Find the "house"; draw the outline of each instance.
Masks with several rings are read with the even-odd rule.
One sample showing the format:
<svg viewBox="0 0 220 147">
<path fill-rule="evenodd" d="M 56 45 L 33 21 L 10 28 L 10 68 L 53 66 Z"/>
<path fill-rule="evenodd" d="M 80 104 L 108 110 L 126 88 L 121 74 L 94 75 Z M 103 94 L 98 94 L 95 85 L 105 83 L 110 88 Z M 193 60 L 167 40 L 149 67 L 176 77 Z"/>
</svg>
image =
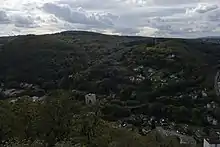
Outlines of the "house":
<svg viewBox="0 0 220 147">
<path fill-rule="evenodd" d="M 24 90 L 8 89 L 4 91 L 3 90 L 3 94 L 7 97 L 14 97 L 24 92 Z"/>
<path fill-rule="evenodd" d="M 145 77 L 140 74 L 138 76 L 137 74 L 136 82 L 140 83 L 141 82 L 146 79 L 145 78 Z"/>
<path fill-rule="evenodd" d="M 211 130 L 209 136 L 205 138 L 204 137 L 203 143 L 203 147 L 220 147 L 220 130 L 218 129 L 213 129 L 215 130 Z"/>
<path fill-rule="evenodd" d="M 216 126 L 217 124 L 218 126 L 218 120 L 214 119 L 212 123 L 212 124 Z"/>
<path fill-rule="evenodd" d="M 211 104 L 213 109 L 217 108 L 218 106 L 218 104 L 212 101 Z"/>
<path fill-rule="evenodd" d="M 220 142 L 219 138 L 205 138 L 203 142 L 203 147 L 220 147 Z"/>
<path fill-rule="evenodd" d="M 214 125 L 218 125 L 218 121 L 212 116 L 211 115 L 207 115 L 206 118 L 209 124 Z"/>
<path fill-rule="evenodd" d="M 193 100 L 197 100 L 198 98 L 198 96 L 197 95 L 193 95 L 192 98 Z"/>
<path fill-rule="evenodd" d="M 141 66 L 137 66 L 139 67 L 132 69 L 136 72 L 140 72 L 144 67 L 142 64 Z"/>
<path fill-rule="evenodd" d="M 206 107 L 208 110 L 212 110 L 218 107 L 218 104 L 212 101 L 212 102 L 207 104 Z"/>
<path fill-rule="evenodd" d="M 160 124 L 161 126 L 165 126 L 168 125 L 167 121 L 164 119 L 160 119 Z"/>
<path fill-rule="evenodd" d="M 184 135 L 179 135 L 180 144 L 183 145 L 188 145 L 190 147 L 191 146 L 192 147 L 196 146 L 196 141 L 193 137 Z"/>
<path fill-rule="evenodd" d="M 173 59 L 177 56 L 174 54 L 170 54 L 170 56 L 169 54 L 167 58 L 169 59 Z"/>
<path fill-rule="evenodd" d="M 157 134 L 158 132 L 161 136 L 163 138 L 167 139 L 167 137 L 174 136 L 176 136 L 178 138 L 179 142 L 180 145 L 190 147 L 195 147 L 196 145 L 196 141 L 193 137 L 185 135 L 180 134 L 179 131 L 171 130 L 165 130 L 164 128 L 160 127 L 156 127 Z"/>
<path fill-rule="evenodd" d="M 148 128 L 149 129 L 143 128 L 142 128 L 139 133 L 142 135 L 146 135 L 152 131 Z"/>
<path fill-rule="evenodd" d="M 208 96 L 206 92 L 204 91 L 202 91 L 202 97 L 207 97 Z"/>
<path fill-rule="evenodd" d="M 173 75 L 168 76 L 172 79 L 178 79 L 178 77 L 174 75 Z"/>
<path fill-rule="evenodd" d="M 212 106 L 209 102 L 206 107 L 207 109 L 211 109 L 212 107 Z"/>
<path fill-rule="evenodd" d="M 131 76 L 130 75 L 129 79 L 132 83 L 133 82 L 135 81 L 135 77 Z"/>
<path fill-rule="evenodd" d="M 148 71 L 148 73 L 152 74 L 154 71 L 152 68 L 149 68 Z"/>
<path fill-rule="evenodd" d="M 116 98 L 116 94 L 112 93 L 110 94 L 110 98 L 115 99 Z"/>
<path fill-rule="evenodd" d="M 206 137 L 206 133 L 203 131 L 198 129 L 198 130 L 195 131 L 193 137 L 194 135 L 194 137 L 198 142 L 202 142 L 204 138 L 205 135 Z"/>
<path fill-rule="evenodd" d="M 9 101 L 11 102 L 9 103 L 13 104 L 17 102 L 19 100 L 17 99 L 13 99 Z"/>
<path fill-rule="evenodd" d="M 85 102 L 86 104 L 90 104 L 94 105 L 96 102 L 96 95 L 94 94 L 88 93 L 90 94 L 85 95 Z"/>
<path fill-rule="evenodd" d="M 129 79 L 131 82 L 139 84 L 141 82 L 146 79 L 145 77 L 140 74 L 135 77 L 134 76 L 130 76 Z"/>
<path fill-rule="evenodd" d="M 39 100 L 39 97 L 35 96 L 32 97 L 33 102 L 37 102 L 35 101 Z"/>
</svg>

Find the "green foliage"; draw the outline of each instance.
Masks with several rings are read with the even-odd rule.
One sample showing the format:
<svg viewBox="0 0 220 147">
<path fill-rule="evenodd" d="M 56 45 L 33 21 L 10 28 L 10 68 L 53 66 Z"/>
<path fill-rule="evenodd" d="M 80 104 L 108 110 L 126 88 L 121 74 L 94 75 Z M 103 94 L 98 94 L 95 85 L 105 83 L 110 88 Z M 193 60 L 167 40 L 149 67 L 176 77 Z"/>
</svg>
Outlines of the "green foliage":
<svg viewBox="0 0 220 147">
<path fill-rule="evenodd" d="M 164 104 L 160 103 L 153 103 L 149 105 L 149 113 L 151 116 L 155 116 L 160 117 L 164 116 Z"/>
<path fill-rule="evenodd" d="M 88 109 L 84 109 L 80 102 L 73 99 L 68 99 L 68 94 L 60 96 L 59 93 L 62 91 L 58 91 L 53 94 L 57 93 L 59 97 L 55 97 L 44 102 L 33 102 L 28 100 L 24 98 L 12 104 L 5 101 L 1 101 L 0 108 L 0 119 L 1 117 L 0 126 L 0 138 L 3 144 L 7 146 L 31 146 L 35 146 L 39 147 L 48 146 L 73 146 L 77 144 L 84 146 L 94 147 L 99 146 L 107 147 L 111 146 L 122 147 L 128 147 L 126 146 L 134 147 L 138 146 L 142 147 L 148 146 L 153 147 L 152 145 L 155 143 L 151 135 L 146 137 L 141 136 L 134 132 L 126 131 L 128 130 L 112 128 L 112 124 L 111 124 L 100 119 L 100 117 L 93 112 L 89 112 Z"/>
<path fill-rule="evenodd" d="M 135 106 L 140 105 L 140 102 L 136 100 L 127 100 L 126 103 L 127 106 Z"/>
<path fill-rule="evenodd" d="M 0 38 L 1 49 L 0 56 L 0 82 L 4 82 L 5 86 L 0 88 L 7 89 L 14 88 L 19 89 L 20 83 L 24 82 L 37 85 L 44 90 L 27 90 L 23 95 L 36 96 L 40 97 L 46 94 L 49 96 L 44 103 L 34 103 L 27 99 L 20 100 L 14 104 L 9 104 L 1 101 L 0 114 L 1 119 L 0 126 L 1 139 L 7 140 L 16 139 L 19 141 L 26 139 L 31 141 L 42 140 L 51 145 L 64 140 L 69 139 L 73 143 L 91 144 L 94 146 L 107 146 L 110 144 L 113 146 L 124 146 L 129 145 L 134 146 L 132 142 L 141 146 L 143 140 L 128 133 L 128 138 L 125 137 L 122 144 L 116 142 L 111 137 L 118 134 L 99 122 L 95 116 L 88 114 L 89 108 L 83 106 L 77 99 L 83 101 L 86 93 L 94 93 L 102 99 L 114 94 L 119 99 L 106 102 L 108 103 L 101 108 L 105 118 L 113 120 L 117 120 L 121 118 L 130 116 L 132 113 L 136 113 L 159 117 L 167 116 L 171 120 L 182 123 L 193 123 L 197 125 L 205 125 L 202 123 L 203 117 L 201 114 L 205 113 L 204 105 L 211 100 L 218 101 L 213 90 L 213 82 L 215 71 L 213 67 L 218 64 L 220 45 L 212 44 L 206 42 L 202 44 L 200 40 L 170 39 L 158 39 L 158 43 L 154 45 L 154 39 L 150 38 L 136 37 L 127 37 L 111 36 L 88 32 L 64 32 L 51 35 L 31 35 L 6 38 Z M 75 98 L 68 92 L 56 89 L 63 89 L 67 90 L 74 89 L 77 93 Z M 205 89 L 208 97 L 203 98 L 200 92 Z M 213 114 L 220 120 L 218 109 Z M 0 91 L 0 99 L 7 98 Z M 198 99 L 193 99 L 192 94 L 198 96 Z M 55 92 L 47 93 L 53 90 L 57 90 Z M 127 144 L 125 140 L 132 141 Z M 101 134 L 102 130 L 107 132 Z M 121 135 L 125 132 L 121 130 Z"/>
<path fill-rule="evenodd" d="M 106 115 L 110 115 L 114 117 L 115 118 L 121 118 L 130 116 L 130 110 L 128 108 L 115 104 L 107 104 L 102 110 L 102 112 Z"/>
<path fill-rule="evenodd" d="M 37 139 L 43 140 L 50 144 L 53 144 L 57 142 L 66 138 L 70 138 L 72 127 L 74 123 L 73 116 L 80 113 L 80 106 L 73 100 L 66 98 L 56 98 L 47 102 L 42 103 L 38 102 L 33 102 L 24 98 L 11 105 L 4 102 L 1 105 L 2 111 L 1 116 L 2 120 L 1 123 L 1 127 L 3 140 L 8 140 L 12 138 L 16 138 L 20 140 L 29 139 L 27 140 L 33 141 Z"/>
</svg>

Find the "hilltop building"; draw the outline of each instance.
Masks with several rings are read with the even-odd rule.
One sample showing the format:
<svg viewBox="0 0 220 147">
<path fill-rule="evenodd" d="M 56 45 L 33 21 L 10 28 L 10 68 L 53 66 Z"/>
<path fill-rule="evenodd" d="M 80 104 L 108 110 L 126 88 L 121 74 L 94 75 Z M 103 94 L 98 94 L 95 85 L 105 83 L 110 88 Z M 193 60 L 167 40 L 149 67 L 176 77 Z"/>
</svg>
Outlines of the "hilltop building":
<svg viewBox="0 0 220 147">
<path fill-rule="evenodd" d="M 85 102 L 87 105 L 91 105 L 89 104 L 94 105 L 96 102 L 96 95 L 94 94 L 88 93 L 90 94 L 85 95 Z"/>
</svg>

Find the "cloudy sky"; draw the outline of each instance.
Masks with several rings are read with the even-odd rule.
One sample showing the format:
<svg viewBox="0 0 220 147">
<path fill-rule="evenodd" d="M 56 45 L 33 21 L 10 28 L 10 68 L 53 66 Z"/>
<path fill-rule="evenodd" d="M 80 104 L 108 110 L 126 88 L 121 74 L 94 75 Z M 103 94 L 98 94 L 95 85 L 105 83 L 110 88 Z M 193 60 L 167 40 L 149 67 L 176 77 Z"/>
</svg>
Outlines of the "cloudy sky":
<svg viewBox="0 0 220 147">
<path fill-rule="evenodd" d="M 8 35 L 52 33 L 67 30 L 85 30 L 111 34 L 128 35 L 155 36 L 170 37 L 192 37 L 213 36 L 220 35 L 220 0 L 0 0 L 0 36 Z"/>
</svg>

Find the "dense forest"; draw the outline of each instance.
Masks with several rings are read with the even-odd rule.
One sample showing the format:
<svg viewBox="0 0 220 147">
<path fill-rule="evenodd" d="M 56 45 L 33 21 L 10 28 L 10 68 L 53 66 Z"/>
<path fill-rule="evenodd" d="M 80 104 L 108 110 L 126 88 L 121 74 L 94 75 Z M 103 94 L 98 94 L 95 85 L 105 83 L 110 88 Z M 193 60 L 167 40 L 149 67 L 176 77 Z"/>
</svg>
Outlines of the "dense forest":
<svg viewBox="0 0 220 147">
<path fill-rule="evenodd" d="M 50 35 L 32 35 L 8 37 L 0 38 L 0 96 L 1 100 L 0 115 L 1 119 L 0 124 L 0 139 L 5 144 L 9 143 L 28 144 L 34 143 L 45 144 L 52 146 L 61 142 L 69 142 L 73 145 L 86 146 L 121 146 L 143 146 L 158 147 L 163 145 L 168 146 L 166 141 L 156 140 L 158 139 L 153 131 L 146 136 L 142 136 L 137 131 L 146 126 L 143 121 L 139 119 L 131 120 L 131 117 L 143 115 L 149 118 L 154 116 L 157 120 L 165 119 L 169 122 L 174 122 L 178 124 L 185 124 L 204 128 L 205 126 L 218 125 L 210 123 L 206 120 L 206 116 L 212 116 L 215 120 L 220 121 L 220 113 L 219 100 L 214 91 L 214 77 L 216 73 L 220 56 L 220 44 L 217 39 L 190 39 L 158 38 L 123 36 L 112 36 L 89 32 L 68 31 Z M 133 131 L 128 131 L 127 129 L 115 128 L 113 124 L 120 120 L 125 120 L 125 117 L 134 127 Z M 96 95 L 98 101 L 96 105 L 88 106 L 84 104 L 84 98 L 87 93 L 92 93 Z M 42 98 L 41 101 L 32 101 L 33 97 Z M 211 104 L 216 106 L 212 109 Z M 210 107 L 206 106 L 210 103 Z"/>
</svg>

